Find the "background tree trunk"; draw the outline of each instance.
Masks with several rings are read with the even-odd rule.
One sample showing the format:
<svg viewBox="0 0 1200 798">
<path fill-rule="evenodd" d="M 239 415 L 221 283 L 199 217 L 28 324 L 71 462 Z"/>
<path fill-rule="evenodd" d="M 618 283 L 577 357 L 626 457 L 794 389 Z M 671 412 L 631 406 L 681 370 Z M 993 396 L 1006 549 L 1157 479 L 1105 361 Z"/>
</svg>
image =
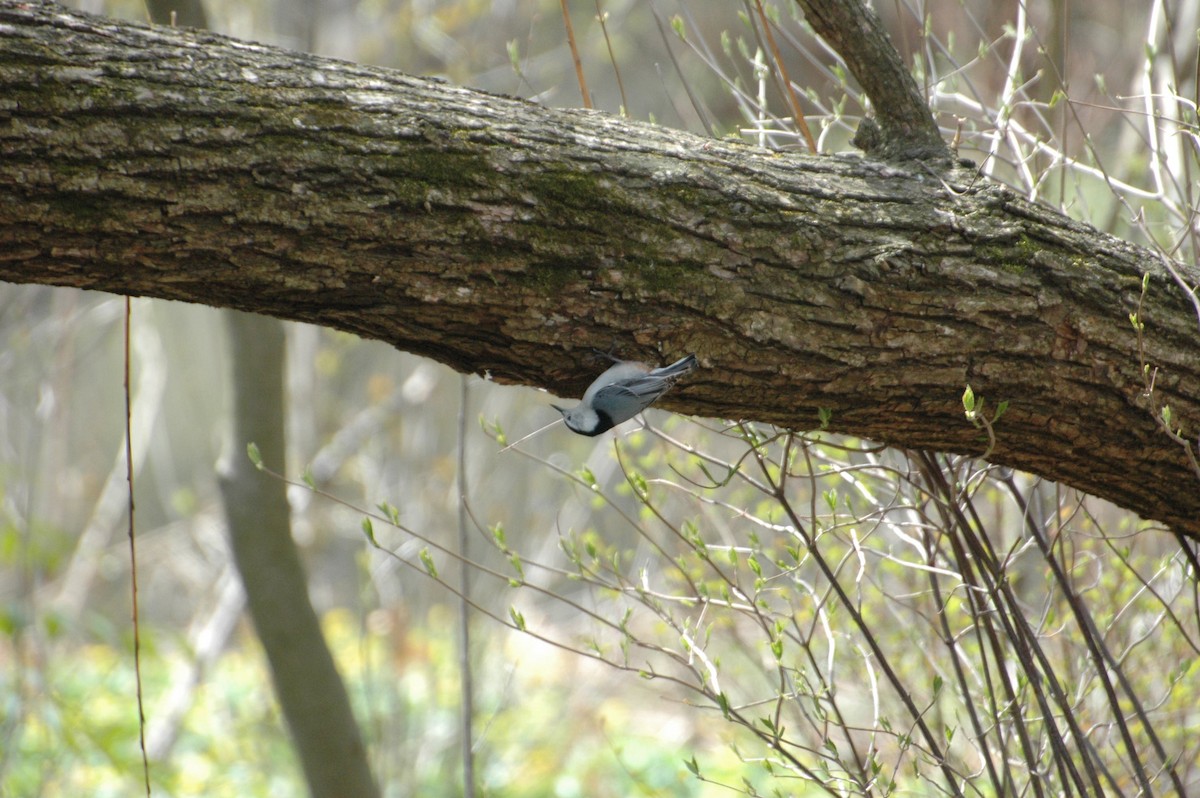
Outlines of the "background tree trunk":
<svg viewBox="0 0 1200 798">
<path fill-rule="evenodd" d="M 962 389 L 1008 405 L 989 458 L 1070 484 L 1200 537 L 1200 490 L 1184 449 L 1164 436 L 1153 415 L 1165 404 L 1189 441 L 1200 428 L 1200 367 L 1196 307 L 1151 253 L 1027 202 L 964 171 L 940 176 L 923 167 L 775 154 L 592 113 L 559 111 L 403 75 L 195 33 L 100 20 L 50 6 L 0 3 L 0 254 L 0 278 L 201 302 L 338 327 L 495 378 L 578 392 L 594 375 L 586 347 L 617 344 L 622 355 L 660 359 L 695 350 L 706 368 L 663 403 L 673 409 L 709 416 L 753 418 L 802 429 L 818 426 L 818 409 L 832 410 L 828 428 L 911 448 L 982 453 L 988 441 L 963 415 Z M 1147 272 L 1144 358 L 1130 323 Z M 1144 397 L 1144 365 L 1156 374 L 1153 399 Z"/>
<path fill-rule="evenodd" d="M 248 607 L 268 660 L 276 692 L 313 798 L 372 798 L 380 794 L 368 767 L 366 750 L 345 689 L 308 596 L 308 581 L 291 533 L 285 483 L 258 471 L 246 456 L 246 442 L 255 442 L 267 466 L 282 471 L 285 457 L 283 399 L 284 332 L 279 320 L 229 311 L 227 320 L 233 354 L 233 425 L 221 472 L 221 484 L 234 558 L 243 581 Z"/>
</svg>

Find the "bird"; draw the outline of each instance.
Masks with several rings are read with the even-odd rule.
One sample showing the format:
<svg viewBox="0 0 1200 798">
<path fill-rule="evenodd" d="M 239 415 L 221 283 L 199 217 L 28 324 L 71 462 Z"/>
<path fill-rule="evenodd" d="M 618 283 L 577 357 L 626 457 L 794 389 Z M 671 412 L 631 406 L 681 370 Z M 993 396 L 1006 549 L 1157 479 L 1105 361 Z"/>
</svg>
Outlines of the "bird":
<svg viewBox="0 0 1200 798">
<path fill-rule="evenodd" d="M 671 387 L 677 379 L 697 368 L 699 364 L 695 354 L 690 354 L 670 365 L 653 369 L 643 362 L 614 359 L 616 363 L 601 374 L 587 389 L 578 405 L 569 409 L 550 405 L 560 412 L 567 427 L 573 432 L 587 436 L 596 436 L 633 417 L 649 406 Z"/>
</svg>

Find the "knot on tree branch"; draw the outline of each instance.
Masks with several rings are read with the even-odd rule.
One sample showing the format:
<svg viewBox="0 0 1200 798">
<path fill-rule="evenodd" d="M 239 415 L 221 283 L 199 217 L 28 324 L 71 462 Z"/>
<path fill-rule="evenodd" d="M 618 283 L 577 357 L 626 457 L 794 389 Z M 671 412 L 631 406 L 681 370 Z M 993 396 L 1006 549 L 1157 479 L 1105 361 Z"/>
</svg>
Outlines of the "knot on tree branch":
<svg viewBox="0 0 1200 798">
<path fill-rule="evenodd" d="M 887 136 L 876 121 L 872 118 L 866 118 L 860 124 L 850 144 L 864 151 L 866 155 L 873 159 L 892 162 L 901 161 L 919 161 L 930 162 L 948 168 L 953 165 L 953 159 L 945 144 L 940 139 L 932 143 L 925 134 L 907 136 L 899 135 Z"/>
</svg>

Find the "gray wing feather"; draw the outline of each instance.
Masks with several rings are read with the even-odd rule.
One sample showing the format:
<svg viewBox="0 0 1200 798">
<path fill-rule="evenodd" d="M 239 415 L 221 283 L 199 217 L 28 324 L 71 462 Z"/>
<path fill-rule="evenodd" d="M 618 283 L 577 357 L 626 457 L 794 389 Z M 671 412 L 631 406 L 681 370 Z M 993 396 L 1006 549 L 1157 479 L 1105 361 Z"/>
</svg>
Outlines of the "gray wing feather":
<svg viewBox="0 0 1200 798">
<path fill-rule="evenodd" d="M 645 375 L 624 382 L 608 385 L 600 389 L 593 398 L 593 406 L 604 407 L 611 417 L 614 423 L 619 423 L 633 417 L 651 404 L 670 387 L 672 379 Z"/>
</svg>

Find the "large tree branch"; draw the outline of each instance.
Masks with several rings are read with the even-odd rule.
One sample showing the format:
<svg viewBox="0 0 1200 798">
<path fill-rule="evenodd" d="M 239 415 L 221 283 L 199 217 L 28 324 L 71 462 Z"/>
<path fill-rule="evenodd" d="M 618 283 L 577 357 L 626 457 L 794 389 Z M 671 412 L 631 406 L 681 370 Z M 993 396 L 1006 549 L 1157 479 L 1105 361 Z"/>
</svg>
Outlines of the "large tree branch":
<svg viewBox="0 0 1200 798">
<path fill-rule="evenodd" d="M 892 160 L 950 160 L 951 154 L 915 81 L 876 15 L 860 0 L 796 0 L 813 30 L 830 44 L 842 57 L 871 100 L 874 118 L 866 121 L 856 134 L 854 142 L 872 156 Z"/>
<path fill-rule="evenodd" d="M 345 329 L 496 378 L 577 393 L 595 372 L 585 348 L 621 341 L 621 354 L 670 357 L 696 350 L 707 368 L 668 396 L 667 407 L 700 415 L 754 418 L 798 428 L 816 427 L 819 407 L 832 410 L 831 429 L 909 447 L 981 453 L 987 441 L 964 417 L 960 397 L 967 383 L 992 404 L 1009 400 L 990 458 L 1076 486 L 1200 537 L 1200 491 L 1182 450 L 1158 430 L 1142 395 L 1142 368 L 1128 315 L 1137 305 L 1144 273 L 1153 274 L 1144 309 L 1148 363 L 1157 370 L 1158 398 L 1192 439 L 1200 425 L 1200 367 L 1193 310 L 1152 254 L 963 174 L 946 176 L 849 159 L 780 155 L 587 112 L 565 112 L 390 72 L 196 33 L 124 24 L 37 5 L 0 3 L 0 278 L 221 305 Z"/>
</svg>

